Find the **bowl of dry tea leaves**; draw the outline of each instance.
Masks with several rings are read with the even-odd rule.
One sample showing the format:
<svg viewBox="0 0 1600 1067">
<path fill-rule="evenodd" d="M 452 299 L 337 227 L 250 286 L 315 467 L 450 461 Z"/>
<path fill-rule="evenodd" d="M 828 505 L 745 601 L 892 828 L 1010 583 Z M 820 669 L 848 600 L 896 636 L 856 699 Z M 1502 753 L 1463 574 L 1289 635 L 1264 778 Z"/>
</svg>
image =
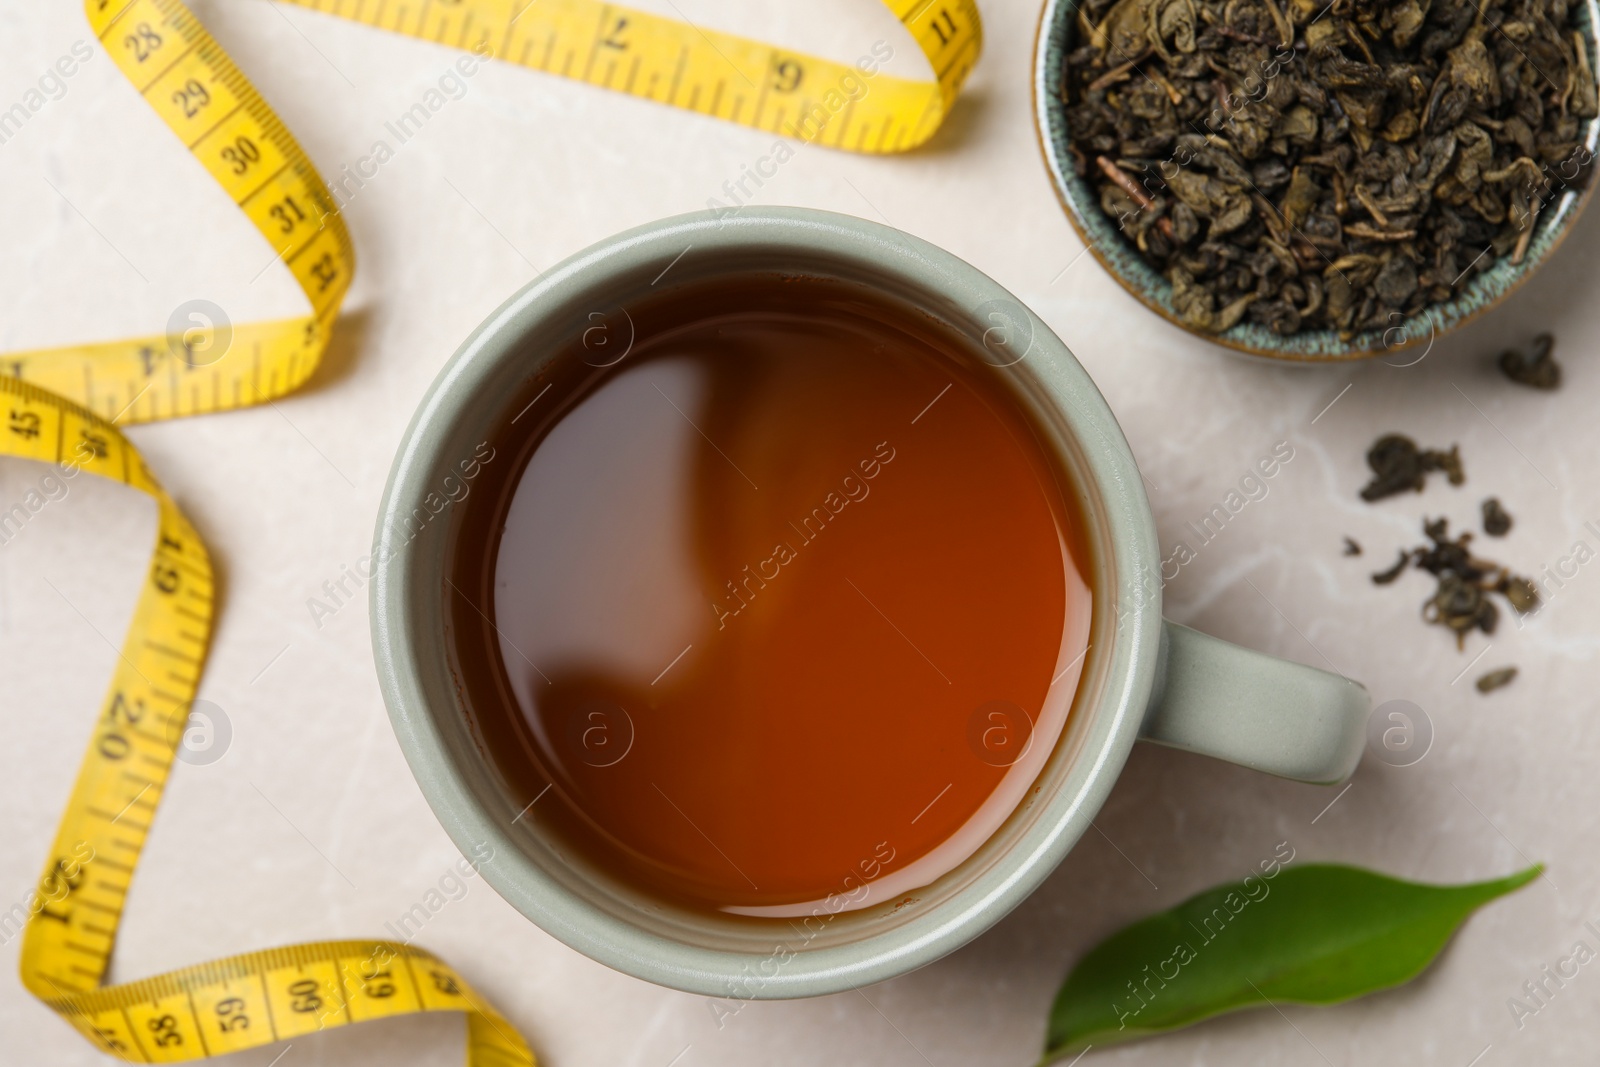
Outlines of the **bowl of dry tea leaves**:
<svg viewBox="0 0 1600 1067">
<path fill-rule="evenodd" d="M 1595 89 L 1597 0 L 1047 0 L 1037 41 L 1034 92 L 1039 136 L 1059 196 L 1081 238 L 1107 271 L 1146 305 L 1190 331 L 1237 350 L 1290 360 L 1331 361 L 1375 355 L 1429 340 L 1496 304 L 1549 258 L 1584 204 L 1600 139 L 1600 100 Z"/>
</svg>

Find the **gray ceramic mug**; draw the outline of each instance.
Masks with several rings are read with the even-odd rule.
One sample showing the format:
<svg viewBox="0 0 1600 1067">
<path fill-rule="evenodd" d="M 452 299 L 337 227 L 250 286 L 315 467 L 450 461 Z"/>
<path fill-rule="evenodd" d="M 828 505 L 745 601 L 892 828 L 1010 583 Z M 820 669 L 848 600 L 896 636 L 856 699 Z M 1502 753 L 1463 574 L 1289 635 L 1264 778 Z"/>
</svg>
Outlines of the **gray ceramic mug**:
<svg viewBox="0 0 1600 1067">
<path fill-rule="evenodd" d="M 951 254 L 895 230 L 851 217 L 800 209 L 760 209 L 723 217 L 707 212 L 662 220 L 607 239 L 558 265 L 503 305 L 465 342 L 433 383 L 403 438 L 379 513 L 370 603 L 379 680 L 401 747 L 432 809 L 463 853 L 492 856 L 481 873 L 513 906 L 554 936 L 592 958 L 643 979 L 725 1000 L 725 1004 L 837 992 L 903 974 L 956 949 L 995 923 L 1040 884 L 1091 824 L 1137 740 L 1150 740 L 1303 781 L 1332 784 L 1353 772 L 1364 746 L 1368 699 L 1361 685 L 1339 676 L 1240 648 L 1162 620 L 1157 532 L 1133 456 L 1109 408 L 1080 364 L 1049 328 L 995 282 Z M 605 312 L 654 292 L 668 266 L 667 287 L 733 273 L 801 273 L 867 286 L 912 305 L 970 338 L 1034 421 L 1076 490 L 1094 563 L 1091 643 L 1072 711 L 1036 785 L 1000 829 L 966 861 L 913 896 L 854 910 L 823 910 L 801 924 L 689 912 L 585 867 L 508 798 L 482 752 L 453 676 L 444 625 L 445 564 L 455 523 L 440 491 L 508 413 L 503 409 L 543 365 Z"/>
</svg>

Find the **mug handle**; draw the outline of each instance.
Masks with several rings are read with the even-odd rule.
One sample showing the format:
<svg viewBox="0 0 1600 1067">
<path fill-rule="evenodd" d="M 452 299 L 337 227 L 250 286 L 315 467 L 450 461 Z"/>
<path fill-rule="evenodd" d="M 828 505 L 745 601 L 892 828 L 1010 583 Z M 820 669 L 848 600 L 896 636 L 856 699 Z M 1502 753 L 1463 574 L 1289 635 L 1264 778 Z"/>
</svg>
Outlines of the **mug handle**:
<svg viewBox="0 0 1600 1067">
<path fill-rule="evenodd" d="M 1143 740 L 1206 755 L 1283 777 L 1318 784 L 1333 784 L 1351 775 L 1365 748 L 1369 701 L 1365 687 L 1343 676 L 1252 651 L 1164 619 L 1158 680 L 1139 735 Z"/>
</svg>

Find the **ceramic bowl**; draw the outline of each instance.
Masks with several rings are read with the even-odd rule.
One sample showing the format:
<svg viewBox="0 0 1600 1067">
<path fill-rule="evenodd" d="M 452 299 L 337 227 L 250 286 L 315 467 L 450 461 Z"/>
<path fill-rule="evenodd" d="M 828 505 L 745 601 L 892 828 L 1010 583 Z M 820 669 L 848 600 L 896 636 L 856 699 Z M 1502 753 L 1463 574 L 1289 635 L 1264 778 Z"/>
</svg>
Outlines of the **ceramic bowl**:
<svg viewBox="0 0 1600 1067">
<path fill-rule="evenodd" d="M 1172 304 L 1170 283 L 1149 265 L 1102 210 L 1094 183 L 1081 174 L 1070 150 L 1065 110 L 1059 91 L 1068 54 L 1077 46 L 1080 0 L 1046 0 L 1036 39 L 1033 88 L 1036 127 L 1054 187 L 1073 227 L 1094 257 L 1125 289 L 1162 317 L 1205 339 L 1237 351 L 1279 360 L 1311 363 L 1348 361 L 1386 354 L 1431 341 L 1495 306 L 1544 264 L 1569 231 L 1588 198 L 1590 186 L 1561 188 L 1539 213 L 1533 234 L 1520 264 L 1503 257 L 1466 284 L 1451 301 L 1431 306 L 1385 329 L 1371 329 L 1344 339 L 1334 330 L 1306 330 L 1282 336 L 1261 325 L 1244 321 L 1221 333 L 1208 333 L 1181 322 Z M 1595 32 L 1600 23 L 1600 0 L 1584 0 L 1576 5 L 1579 32 L 1587 48 L 1592 70 L 1600 51 Z M 1581 142 L 1592 159 L 1600 150 L 1600 120 L 1589 121 Z"/>
</svg>

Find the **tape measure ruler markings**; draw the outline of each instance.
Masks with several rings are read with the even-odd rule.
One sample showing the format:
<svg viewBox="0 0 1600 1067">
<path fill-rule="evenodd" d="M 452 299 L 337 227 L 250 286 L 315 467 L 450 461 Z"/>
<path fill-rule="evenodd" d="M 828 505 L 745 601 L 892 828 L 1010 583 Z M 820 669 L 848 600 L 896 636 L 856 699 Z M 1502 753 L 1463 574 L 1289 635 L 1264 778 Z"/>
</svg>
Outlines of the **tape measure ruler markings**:
<svg viewBox="0 0 1600 1067">
<path fill-rule="evenodd" d="M 155 551 L 96 727 L 30 910 L 22 951 L 23 983 L 104 1051 L 137 1062 L 179 1062 L 257 1046 L 341 1025 L 416 1011 L 466 1011 L 469 1065 L 533 1065 L 527 1043 L 447 965 L 422 949 L 381 941 L 322 942 L 239 955 L 134 982 L 101 989 L 129 885 L 197 690 L 210 638 L 214 595 L 209 557 L 198 535 L 114 424 L 249 406 L 293 390 L 315 370 L 354 272 L 350 237 L 315 168 L 276 115 L 180 0 L 84 0 L 92 28 L 132 84 L 259 230 L 300 284 L 312 308 L 307 316 L 182 333 L 8 355 L 0 393 L 6 412 L 0 452 L 120 481 L 157 499 L 159 518 Z M 840 95 L 853 68 L 591 0 L 541 0 L 533 18 L 523 0 L 424 0 L 410 31 L 404 25 L 406 6 L 336 1 L 285 0 L 405 34 L 476 47 L 547 71 L 557 55 L 567 76 L 583 53 L 583 81 L 653 99 L 671 69 L 662 102 L 824 144 L 890 152 L 921 143 L 941 121 L 981 47 L 981 25 L 971 0 L 885 0 L 932 61 L 937 78 L 931 85 L 878 74 L 871 93 Z M 730 56 L 764 72 L 759 88 Z M 729 89 L 729 66 L 749 87 Z M 853 121 L 857 144 L 844 143 Z"/>
<path fill-rule="evenodd" d="M 230 336 L 219 340 L 216 327 L 199 330 L 196 339 L 170 333 L 105 343 L 78 345 L 5 356 L 5 367 L 15 376 L 74 399 L 120 423 L 137 422 L 251 406 L 295 390 L 314 371 L 355 268 L 350 237 L 313 165 L 275 114 L 180 0 L 85 0 L 91 26 L 106 51 L 148 103 L 258 229 L 295 278 L 311 305 L 310 315 L 225 327 Z"/>
<path fill-rule="evenodd" d="M 533 1064 L 525 1043 L 448 966 L 425 952 L 389 942 L 327 942 L 243 955 L 101 990 L 128 887 L 194 698 L 210 635 L 213 592 L 209 559 L 197 534 L 112 423 L 39 385 L 66 377 L 65 389 L 104 405 L 126 421 L 242 406 L 291 390 L 314 368 L 353 268 L 348 234 L 328 205 L 321 179 L 287 131 L 192 15 L 176 0 L 87 1 L 91 24 L 134 85 L 265 235 L 304 289 L 313 309 L 308 317 L 240 327 L 252 361 L 213 368 L 211 398 L 173 378 L 200 370 L 163 336 L 107 345 L 77 346 L 19 357 L 31 380 L 0 379 L 7 414 L 0 452 L 117 480 L 156 497 L 159 511 L 157 546 L 96 727 L 30 910 L 22 951 L 22 981 L 105 1052 L 139 1062 L 176 1062 L 260 1045 L 338 1025 L 419 1010 L 468 1011 L 468 1060 L 474 1064 Z M 96 390 L 88 366 L 126 374 L 127 387 Z M 157 374 L 158 364 L 168 356 L 188 365 Z"/>
<path fill-rule="evenodd" d="M 866 88 L 856 67 L 811 56 L 669 18 L 595 0 L 422 0 L 413 4 L 388 0 L 283 0 L 294 5 L 401 34 L 462 48 L 482 48 L 504 61 L 777 134 L 858 152 L 895 153 L 922 144 L 942 122 L 982 49 L 982 25 L 974 0 L 883 0 L 933 66 L 935 82 L 922 82 L 879 73 Z"/>
<path fill-rule="evenodd" d="M 133 870 L 166 780 L 198 681 L 210 632 L 212 589 L 209 559 L 199 537 L 118 430 L 86 409 L 16 379 L 0 378 L 0 392 L 12 421 L 31 432 L 5 434 L 4 453 L 118 481 L 154 496 L 159 508 L 157 546 L 108 693 L 37 891 L 22 948 L 22 981 L 104 1051 L 137 1062 L 177 1062 L 261 1045 L 323 1029 L 407 1012 L 435 1010 L 469 1011 L 469 1063 L 532 1065 L 532 1055 L 506 1022 L 480 1001 L 456 972 L 430 954 L 391 942 L 327 942 L 247 954 L 100 990 Z"/>
</svg>

